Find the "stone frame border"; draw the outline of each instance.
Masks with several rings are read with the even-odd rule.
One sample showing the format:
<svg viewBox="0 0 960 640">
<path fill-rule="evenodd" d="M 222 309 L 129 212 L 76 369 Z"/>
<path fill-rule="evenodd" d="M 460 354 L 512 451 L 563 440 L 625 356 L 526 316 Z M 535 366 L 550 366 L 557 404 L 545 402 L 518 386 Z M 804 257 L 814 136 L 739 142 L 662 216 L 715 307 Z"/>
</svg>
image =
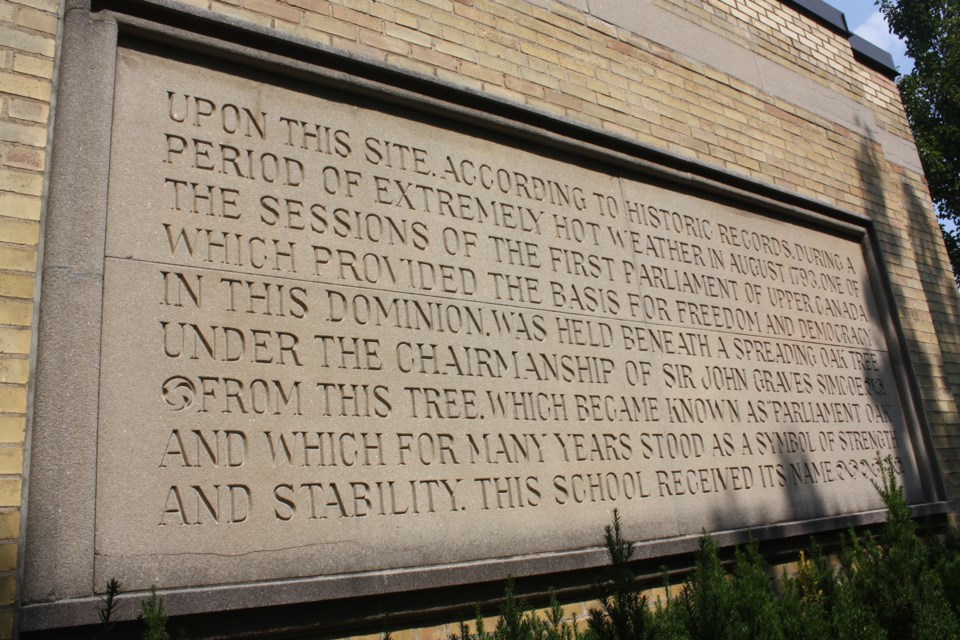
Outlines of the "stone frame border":
<svg viewBox="0 0 960 640">
<path fill-rule="evenodd" d="M 399 69 L 207 11 L 189 8 L 168 0 L 84 0 L 66 0 L 43 254 L 34 411 L 27 429 L 31 472 L 24 494 L 25 517 L 21 532 L 20 627 L 26 631 L 96 623 L 97 589 L 93 583 L 98 405 L 104 250 L 116 53 L 123 36 L 250 66 L 386 102 L 454 122 L 461 121 L 500 134 L 655 179 L 835 233 L 860 240 L 881 318 L 927 502 L 914 506 L 915 516 L 944 514 L 955 508 L 947 499 L 901 324 L 890 311 L 893 297 L 875 228 L 868 218 L 699 162 L 677 157 L 619 136 L 528 107 L 473 93 L 450 83 Z M 597 567 L 607 562 L 601 547 L 581 550 L 378 572 L 165 590 L 166 608 L 171 615 L 226 611 L 471 584 L 501 579 L 508 573 L 521 576 L 555 574 Z M 715 533 L 720 545 L 799 536 L 882 522 L 886 513 L 880 510 Z M 697 536 L 638 543 L 636 559 L 688 553 L 696 549 Z M 132 602 L 143 594 L 129 592 L 120 600 Z M 127 605 L 126 617 L 135 615 L 135 604 Z M 173 25 L 191 21 L 190 31 Z"/>
</svg>

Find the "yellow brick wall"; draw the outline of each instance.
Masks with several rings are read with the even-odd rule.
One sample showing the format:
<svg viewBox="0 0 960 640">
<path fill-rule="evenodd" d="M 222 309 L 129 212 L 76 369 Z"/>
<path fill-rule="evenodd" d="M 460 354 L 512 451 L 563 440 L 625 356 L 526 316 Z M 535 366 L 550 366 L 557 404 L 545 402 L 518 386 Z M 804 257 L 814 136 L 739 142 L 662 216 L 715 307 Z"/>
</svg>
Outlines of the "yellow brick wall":
<svg viewBox="0 0 960 640">
<path fill-rule="evenodd" d="M 38 250 L 41 226 L 42 202 L 54 64 L 60 9 L 60 0 L 1 0 L 0 5 L 0 638 L 12 637 L 13 629 L 21 496 L 24 465 L 24 443 L 28 404 L 28 392 Z"/>
<path fill-rule="evenodd" d="M 941 463 L 952 497 L 960 497 L 960 435 L 957 431 L 960 367 L 960 339 L 956 330 L 960 311 L 923 177 L 886 159 L 881 145 L 854 131 L 681 54 L 554 0 L 547 10 L 523 0 L 182 0 L 182 4 L 217 12 L 561 116 L 873 217 L 876 223 Z M 0 0 L 0 639 L 12 635 L 21 488 L 40 229 L 60 0 Z M 774 0 L 655 0 L 658 6 L 728 39 L 863 106 L 885 132 L 909 139 L 909 131 L 894 82 L 856 61 L 845 39 Z M 405 631 L 402 640 L 435 639 L 455 629 L 447 626 Z"/>
</svg>

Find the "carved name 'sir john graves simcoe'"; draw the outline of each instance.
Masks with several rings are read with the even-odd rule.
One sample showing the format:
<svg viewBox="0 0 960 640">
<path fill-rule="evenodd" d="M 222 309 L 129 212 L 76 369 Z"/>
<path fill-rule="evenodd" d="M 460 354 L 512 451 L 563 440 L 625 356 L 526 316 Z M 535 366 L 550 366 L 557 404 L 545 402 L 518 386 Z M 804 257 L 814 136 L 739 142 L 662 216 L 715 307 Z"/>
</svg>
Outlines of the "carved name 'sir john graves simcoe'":
<svg viewBox="0 0 960 640">
<path fill-rule="evenodd" d="M 633 538 L 651 540 L 877 509 L 877 455 L 891 457 L 911 500 L 922 500 L 921 479 L 860 239 L 773 217 L 557 155 L 319 90 L 294 90 L 146 52 L 119 49 L 106 241 L 96 504 L 96 585 L 115 577 L 132 589 L 342 574 L 573 550 L 595 545 L 600 527 L 618 507 Z"/>
</svg>

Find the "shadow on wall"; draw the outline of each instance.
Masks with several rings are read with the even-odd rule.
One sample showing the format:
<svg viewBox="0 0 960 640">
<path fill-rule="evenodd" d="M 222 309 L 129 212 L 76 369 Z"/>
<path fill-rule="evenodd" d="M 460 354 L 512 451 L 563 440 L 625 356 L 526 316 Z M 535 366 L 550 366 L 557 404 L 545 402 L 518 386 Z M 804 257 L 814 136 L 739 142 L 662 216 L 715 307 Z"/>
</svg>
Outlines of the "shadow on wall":
<svg viewBox="0 0 960 640">
<path fill-rule="evenodd" d="M 929 214 L 930 208 L 904 176 L 900 180 L 903 202 L 896 197 L 896 187 L 885 191 L 884 180 L 902 173 L 896 168 L 888 170 L 873 140 L 864 137 L 861 141 L 856 164 L 865 212 L 875 223 L 883 253 L 884 268 L 889 272 L 894 299 L 923 404 L 930 425 L 935 453 L 939 460 L 949 498 L 960 499 L 960 428 L 955 422 L 960 399 L 960 302 L 936 225 Z M 813 465 L 821 457 L 815 452 L 802 452 L 780 453 L 777 460 L 787 476 L 786 486 L 780 488 L 783 508 L 774 512 L 752 513 L 762 517 L 757 523 L 805 520 L 827 515 L 836 504 L 836 495 L 817 484 L 797 484 L 793 482 L 808 464 Z M 743 525 L 738 513 L 745 497 L 732 493 L 703 517 L 703 527 L 711 531 L 723 531 Z M 882 363 L 884 380 L 897 380 L 893 368 L 898 357 L 886 357 Z M 871 287 L 869 274 L 862 274 L 864 288 Z M 881 318 L 873 317 L 874 325 L 883 326 Z M 911 273 L 920 273 L 919 282 L 910 278 Z M 776 428 L 789 429 L 788 425 L 770 425 Z M 884 310 L 876 308 L 876 313 L 883 315 Z"/>
<path fill-rule="evenodd" d="M 866 212 L 876 224 L 883 253 L 881 257 L 888 272 L 897 310 L 924 407 L 949 498 L 960 499 L 960 429 L 955 421 L 960 400 L 960 334 L 956 326 L 960 319 L 960 301 L 938 229 L 930 213 L 932 209 L 896 167 L 893 171 L 901 176 L 902 203 L 887 204 L 883 183 L 884 178 L 883 165 L 870 138 L 861 141 L 857 164 Z M 907 278 L 907 272 L 919 273 L 919 282 Z"/>
</svg>

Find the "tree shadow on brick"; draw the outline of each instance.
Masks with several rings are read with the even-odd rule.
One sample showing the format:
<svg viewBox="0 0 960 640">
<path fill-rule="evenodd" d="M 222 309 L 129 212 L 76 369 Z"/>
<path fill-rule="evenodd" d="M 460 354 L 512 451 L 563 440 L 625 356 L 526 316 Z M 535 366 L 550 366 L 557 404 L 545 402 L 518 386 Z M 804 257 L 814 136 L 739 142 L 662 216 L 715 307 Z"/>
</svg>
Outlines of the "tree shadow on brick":
<svg viewBox="0 0 960 640">
<path fill-rule="evenodd" d="M 874 222 L 882 255 L 878 256 L 888 273 L 893 296 L 894 312 L 898 315 L 917 384 L 915 390 L 922 405 L 921 412 L 926 414 L 936 455 L 940 462 L 949 498 L 960 498 L 960 452 L 950 453 L 951 440 L 960 438 L 955 422 L 960 401 L 960 333 L 956 330 L 960 317 L 960 303 L 940 233 L 929 205 L 925 205 L 900 167 L 891 166 L 889 170 L 901 176 L 902 202 L 888 202 L 884 190 L 884 162 L 872 138 L 862 138 L 857 164 L 866 212 Z"/>
<path fill-rule="evenodd" d="M 919 275 L 919 283 L 930 311 L 930 318 L 940 348 L 935 361 L 923 351 L 930 370 L 926 373 L 929 379 L 923 391 L 932 395 L 933 408 L 927 408 L 928 418 L 951 498 L 960 497 L 960 451 L 956 450 L 960 442 L 960 427 L 955 420 L 960 406 L 960 305 L 960 300 L 940 232 L 930 212 L 933 205 L 926 204 L 909 181 L 903 178 L 901 184 L 909 228 L 908 236 L 913 246 Z"/>
</svg>

